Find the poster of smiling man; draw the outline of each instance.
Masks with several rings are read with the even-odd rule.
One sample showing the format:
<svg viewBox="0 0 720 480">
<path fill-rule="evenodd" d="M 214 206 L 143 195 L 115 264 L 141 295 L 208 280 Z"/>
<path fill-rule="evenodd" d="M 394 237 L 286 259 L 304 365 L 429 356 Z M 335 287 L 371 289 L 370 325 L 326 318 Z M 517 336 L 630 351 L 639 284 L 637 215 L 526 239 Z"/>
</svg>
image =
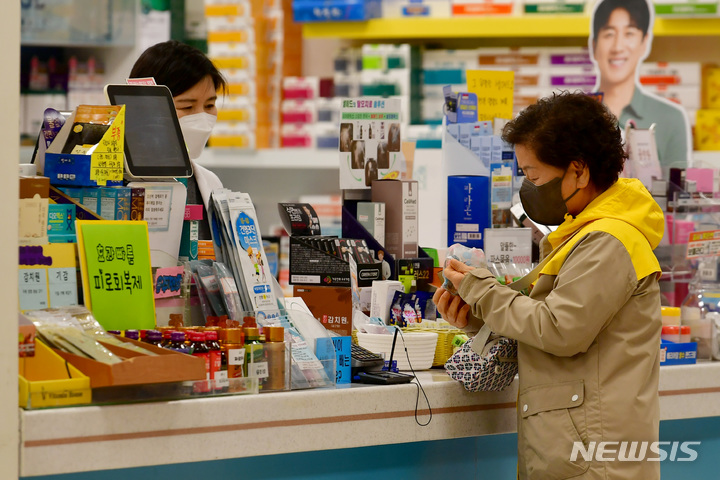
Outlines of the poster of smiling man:
<svg viewBox="0 0 720 480">
<path fill-rule="evenodd" d="M 595 90 L 603 94 L 603 102 L 618 119 L 620 128 L 625 129 L 630 119 L 637 129 L 648 129 L 655 123 L 655 136 L 660 166 L 666 179 L 670 167 L 686 168 L 692 155 L 692 139 L 689 122 L 686 113 L 679 105 L 650 93 L 641 86 L 639 78 L 640 63 L 650 54 L 653 36 L 654 10 L 649 0 L 600 0 L 595 4 L 591 18 L 591 30 L 589 40 L 589 49 L 597 74 Z"/>
</svg>

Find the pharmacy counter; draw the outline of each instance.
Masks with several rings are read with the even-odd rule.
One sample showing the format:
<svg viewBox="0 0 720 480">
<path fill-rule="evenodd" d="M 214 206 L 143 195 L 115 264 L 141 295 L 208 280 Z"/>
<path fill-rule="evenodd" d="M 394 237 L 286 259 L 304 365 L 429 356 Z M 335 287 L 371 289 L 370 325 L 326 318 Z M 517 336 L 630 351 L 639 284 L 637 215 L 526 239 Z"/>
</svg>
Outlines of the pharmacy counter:
<svg viewBox="0 0 720 480">
<path fill-rule="evenodd" d="M 137 404 L 20 411 L 20 463 L 22 476 L 30 476 L 214 460 L 297 452 L 304 452 L 455 438 L 514 432 L 516 427 L 514 411 L 517 392 L 515 384 L 504 392 L 470 394 L 439 370 L 418 373 L 432 409 L 432 420 L 421 392 L 416 420 L 425 426 L 416 424 L 415 412 L 418 393 L 415 384 L 392 386 L 355 385 L 338 388 Z M 720 362 L 686 366 L 662 367 L 660 383 L 662 420 L 720 416 Z"/>
</svg>

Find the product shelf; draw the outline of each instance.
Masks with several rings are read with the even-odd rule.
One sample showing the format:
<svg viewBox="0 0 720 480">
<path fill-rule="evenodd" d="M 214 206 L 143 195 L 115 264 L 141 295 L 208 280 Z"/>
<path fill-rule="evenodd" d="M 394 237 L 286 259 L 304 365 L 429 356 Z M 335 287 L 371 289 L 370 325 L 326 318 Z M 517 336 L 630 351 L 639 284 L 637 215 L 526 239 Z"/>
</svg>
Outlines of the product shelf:
<svg viewBox="0 0 720 480">
<path fill-rule="evenodd" d="M 249 150 L 214 148 L 206 148 L 197 161 L 200 165 L 210 168 L 267 169 L 299 169 L 303 170 L 324 169 L 339 169 L 339 159 L 337 150 L 331 149 L 290 148 L 276 149 L 267 149 Z"/>
<path fill-rule="evenodd" d="M 308 38 L 332 38 L 366 40 L 377 39 L 415 39 L 456 38 L 587 38 L 590 31 L 590 17 L 583 15 L 569 15 L 537 16 L 523 15 L 525 16 L 448 18 L 376 19 L 363 22 L 327 22 L 307 23 L 303 25 L 303 37 Z M 720 36 L 720 18 L 657 18 L 653 31 L 655 36 Z"/>
</svg>

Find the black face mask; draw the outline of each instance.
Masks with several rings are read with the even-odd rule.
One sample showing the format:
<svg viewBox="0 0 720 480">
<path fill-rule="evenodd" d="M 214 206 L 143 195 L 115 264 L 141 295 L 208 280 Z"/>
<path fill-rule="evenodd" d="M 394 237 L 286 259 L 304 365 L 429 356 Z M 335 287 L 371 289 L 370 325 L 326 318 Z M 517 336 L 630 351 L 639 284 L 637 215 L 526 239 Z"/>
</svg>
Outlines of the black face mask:
<svg viewBox="0 0 720 480">
<path fill-rule="evenodd" d="M 564 173 L 562 178 L 555 178 L 539 186 L 537 186 L 526 178 L 523 182 L 519 194 L 521 202 L 526 214 L 529 218 L 537 223 L 544 225 L 559 225 L 564 222 L 564 216 L 568 213 L 566 202 L 572 198 L 580 189 L 578 188 L 568 198 L 563 199 L 561 190 Z"/>
</svg>

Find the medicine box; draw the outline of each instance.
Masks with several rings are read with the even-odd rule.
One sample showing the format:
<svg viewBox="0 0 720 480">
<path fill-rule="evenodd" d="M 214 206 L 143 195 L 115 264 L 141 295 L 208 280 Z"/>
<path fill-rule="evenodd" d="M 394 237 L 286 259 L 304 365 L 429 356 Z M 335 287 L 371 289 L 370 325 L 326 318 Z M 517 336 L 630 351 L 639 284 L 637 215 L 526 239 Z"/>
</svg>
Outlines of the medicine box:
<svg viewBox="0 0 720 480">
<path fill-rule="evenodd" d="M 358 202 L 357 207 L 357 220 L 381 245 L 385 245 L 385 204 L 378 202 Z"/>
<path fill-rule="evenodd" d="M 584 12 L 585 5 L 585 1 L 559 0 L 524 0 L 524 12 L 527 14 L 580 14 Z"/>
<path fill-rule="evenodd" d="M 361 21 L 380 17 L 382 12 L 380 0 L 296 0 L 292 2 L 293 18 L 296 22 L 344 21 L 350 21 L 354 20 Z"/>
<path fill-rule="evenodd" d="M 697 362 L 697 342 L 679 343 L 670 342 L 663 340 L 661 340 L 660 366 L 694 364 Z"/>
<path fill-rule="evenodd" d="M 19 182 L 19 217 L 18 234 L 21 245 L 40 244 L 47 243 L 47 232 L 49 200 L 49 190 L 50 186 L 47 178 L 39 176 L 34 176 L 30 177 L 20 177 Z"/>
<path fill-rule="evenodd" d="M 75 206 L 71 204 L 50 204 L 48 212 L 48 241 L 51 243 L 57 243 L 76 242 L 75 221 Z"/>
<path fill-rule="evenodd" d="M 341 336 L 350 336 L 352 332 L 352 293 L 350 287 L 312 286 L 301 286 L 297 285 L 293 287 L 294 296 L 302 298 L 305 303 L 314 316 L 326 329 L 335 333 Z"/>
<path fill-rule="evenodd" d="M 701 72 L 702 68 L 700 62 L 645 62 L 639 65 L 639 77 L 641 84 L 688 85 L 701 85 Z"/>
<path fill-rule="evenodd" d="M 129 220 L 131 207 L 131 189 L 128 187 L 102 187 L 98 189 L 99 191 L 99 213 L 102 218 L 108 220 Z"/>
<path fill-rule="evenodd" d="M 382 319 L 385 324 L 389 324 L 390 313 L 390 309 L 395 292 L 399 291 L 404 293 L 404 286 L 400 281 L 394 280 L 381 280 L 372 282 L 371 304 L 370 311 L 370 317 L 378 317 Z"/>
<path fill-rule="evenodd" d="M 418 258 L 418 203 L 419 193 L 417 181 L 409 180 L 374 180 L 371 187 L 372 202 L 381 202 L 385 204 L 386 223 L 384 245 L 388 253 L 396 259 L 401 258 Z"/>
<path fill-rule="evenodd" d="M 382 4 L 383 10 L 383 18 L 412 18 L 416 17 L 425 18 L 447 18 L 451 16 L 450 0 L 383 0 Z"/>
<path fill-rule="evenodd" d="M 310 236 L 304 236 L 290 235 L 289 270 L 289 283 L 295 285 L 316 285 L 350 287 L 350 269 L 348 261 L 342 257 L 341 251 L 333 252 L 333 243 L 337 249 L 342 248 L 338 243 L 349 242 L 354 242 L 354 240 L 318 235 Z M 373 280 L 381 279 L 381 262 L 358 262 L 358 286 L 371 286 Z"/>
<path fill-rule="evenodd" d="M 447 241 L 449 245 L 459 243 L 469 247 L 483 248 L 483 233 L 486 228 L 490 228 L 491 224 L 490 197 L 490 184 L 488 176 L 448 176 L 448 236 Z"/>
<path fill-rule="evenodd" d="M 496 15 L 508 15 L 512 13 L 514 2 L 509 0 L 451 0 L 453 16 L 473 16 Z"/>
</svg>

